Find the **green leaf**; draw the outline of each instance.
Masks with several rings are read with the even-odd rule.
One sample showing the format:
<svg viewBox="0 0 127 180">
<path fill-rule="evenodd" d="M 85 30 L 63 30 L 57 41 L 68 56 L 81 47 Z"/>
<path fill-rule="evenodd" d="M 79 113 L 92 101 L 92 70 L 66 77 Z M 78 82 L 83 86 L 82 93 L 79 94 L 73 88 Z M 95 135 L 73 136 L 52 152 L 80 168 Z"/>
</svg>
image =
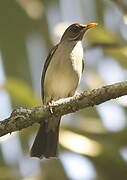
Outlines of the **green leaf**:
<svg viewBox="0 0 127 180">
<path fill-rule="evenodd" d="M 126 67 L 127 69 L 127 46 L 126 46 L 119 48 L 115 48 L 105 49 L 105 51 L 108 55 L 112 56 L 117 60 L 118 60 L 121 65 L 125 68 Z"/>
<path fill-rule="evenodd" d="M 87 33 L 87 37 L 88 43 L 92 44 L 99 43 L 97 44 L 101 43 L 99 44 L 103 43 L 112 44 L 117 43 L 122 40 L 120 40 L 120 39 L 116 34 L 109 32 L 105 29 L 98 26 L 96 26 Z"/>
<path fill-rule="evenodd" d="M 12 78 L 8 78 L 4 85 L 3 84 L 2 88 L 6 89 L 9 93 L 12 100 L 12 102 L 16 108 L 17 107 L 19 106 L 26 107 L 31 107 L 36 106 L 40 104 L 39 100 L 35 94 L 32 88 L 24 81 L 20 79 Z"/>
</svg>

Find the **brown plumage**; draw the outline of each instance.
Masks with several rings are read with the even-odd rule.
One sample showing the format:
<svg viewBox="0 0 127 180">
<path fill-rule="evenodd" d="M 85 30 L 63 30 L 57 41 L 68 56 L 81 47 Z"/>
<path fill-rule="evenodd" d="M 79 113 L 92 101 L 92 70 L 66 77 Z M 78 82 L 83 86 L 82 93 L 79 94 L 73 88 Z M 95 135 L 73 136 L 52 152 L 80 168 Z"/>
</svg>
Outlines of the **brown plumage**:
<svg viewBox="0 0 127 180">
<path fill-rule="evenodd" d="M 45 62 L 42 74 L 41 82 L 42 94 L 42 98 L 43 104 L 48 104 L 59 99 L 73 96 L 78 85 L 80 81 L 83 69 L 83 50 L 82 46 L 81 41 L 85 32 L 90 28 L 95 26 L 97 24 L 93 23 L 87 25 L 77 24 L 73 24 L 66 29 L 63 35 L 59 44 L 53 47 Z M 44 121 L 40 124 L 40 127 L 31 150 L 31 156 L 42 158 L 45 157 L 45 158 L 56 157 L 57 155 L 58 138 L 59 134 L 59 129 L 60 121 L 61 117 L 52 117 L 50 120 Z"/>
</svg>

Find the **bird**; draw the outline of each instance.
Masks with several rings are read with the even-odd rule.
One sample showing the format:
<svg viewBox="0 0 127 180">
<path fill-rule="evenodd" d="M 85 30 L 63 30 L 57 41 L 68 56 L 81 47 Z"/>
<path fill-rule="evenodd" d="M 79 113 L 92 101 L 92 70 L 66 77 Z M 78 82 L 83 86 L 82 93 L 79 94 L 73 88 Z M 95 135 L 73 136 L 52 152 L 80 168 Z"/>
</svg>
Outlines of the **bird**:
<svg viewBox="0 0 127 180">
<path fill-rule="evenodd" d="M 91 28 L 95 27 L 98 23 L 81 24 L 76 23 L 71 25 L 65 30 L 65 31 L 62 36 L 60 42 L 52 48 L 44 64 L 41 80 L 41 89 L 42 101 L 43 105 L 49 105 L 58 100 L 66 98 L 71 97 L 75 94 L 76 89 L 79 84 L 84 67 L 83 55 L 84 55 L 83 51 L 82 40 L 85 33 Z M 31 157 L 36 157 L 41 159 L 44 158 L 56 158 L 58 154 L 58 149 L 59 131 L 61 115 L 56 117 L 52 116 L 52 118 L 46 120 L 41 122 L 39 130 L 35 139 L 30 153 Z"/>
</svg>

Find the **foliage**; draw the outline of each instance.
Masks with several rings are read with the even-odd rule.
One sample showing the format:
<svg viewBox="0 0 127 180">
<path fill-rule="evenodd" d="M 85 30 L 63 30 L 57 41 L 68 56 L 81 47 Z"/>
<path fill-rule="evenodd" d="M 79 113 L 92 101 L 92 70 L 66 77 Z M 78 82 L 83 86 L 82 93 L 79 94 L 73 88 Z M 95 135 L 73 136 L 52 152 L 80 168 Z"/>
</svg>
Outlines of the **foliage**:
<svg viewBox="0 0 127 180">
<path fill-rule="evenodd" d="M 85 22 L 99 21 L 97 27 L 87 33 L 85 40 L 84 40 L 90 53 L 89 58 L 86 58 L 86 77 L 85 82 L 88 88 L 94 88 L 107 83 L 102 74 L 98 71 L 101 66 L 101 62 L 106 65 L 105 58 L 111 57 L 114 62 L 117 62 L 117 67 L 121 69 L 121 74 L 117 73 L 118 78 L 122 75 L 126 80 L 127 74 L 127 40 L 126 27 L 127 29 L 126 4 L 124 0 L 118 1 L 119 0 L 91 1 L 87 0 L 75 1 L 73 5 L 66 1 L 51 0 L 47 1 L 38 0 L 24 1 L 20 0 L 14 1 L 7 0 L 0 2 L 0 22 L 1 26 L 0 31 L 0 62 L 3 61 L 3 68 L 7 77 L 5 82 L 1 84 L 1 73 L 0 76 L 0 93 L 5 90 L 11 98 L 12 108 L 20 107 L 31 107 L 41 105 L 41 100 L 37 96 L 33 88 L 35 84 L 40 83 L 40 77 L 38 71 L 40 71 L 40 62 L 47 54 L 51 45 L 54 34 L 54 29 L 56 22 L 66 20 L 75 22 L 81 20 L 81 22 Z M 35 127 L 29 128 L 13 136 L 13 134 L 1 139 L 0 154 L 0 180 L 16 180 L 20 179 L 41 180 L 59 179 L 63 180 L 70 179 L 69 175 L 75 173 L 69 170 L 68 166 L 63 163 L 62 156 L 66 157 L 66 153 L 70 152 L 69 159 L 73 155 L 82 155 L 78 158 L 86 158 L 91 162 L 94 168 L 96 176 L 93 178 L 98 180 L 123 179 L 127 179 L 127 163 L 126 161 L 127 153 L 121 153 L 126 151 L 127 143 L 127 129 L 126 124 L 127 106 L 126 99 L 120 99 L 100 106 L 83 110 L 78 113 L 64 119 L 61 129 L 60 148 L 60 160 L 55 160 L 41 161 L 30 158 L 28 154 L 30 145 L 33 140 L 33 135 L 35 132 Z M 97 60 L 93 62 L 87 62 L 90 58 L 94 59 L 101 57 L 96 54 L 92 54 L 94 48 L 95 52 L 98 48 L 102 52 L 101 61 Z M 105 119 L 110 121 L 110 125 L 115 118 L 114 129 L 109 129 L 105 123 Z M 83 143 L 87 143 L 83 151 L 78 152 L 82 146 L 77 143 L 83 139 Z M 113 64 L 111 62 L 112 74 L 109 75 L 111 80 L 115 77 Z M 104 66 L 102 71 L 108 72 L 108 67 Z M 71 148 L 71 143 L 74 142 L 75 146 Z M 68 139 L 71 139 L 70 143 L 66 144 Z M 38 2 L 41 4 L 34 9 Z M 75 171 L 79 172 L 80 167 Z M 36 61 L 38 67 L 34 65 Z M 68 164 L 71 162 L 67 159 Z M 4 102 L 1 99 L 1 104 Z M 71 166 L 73 167 L 74 160 Z M 31 52 L 28 51 L 30 47 Z M 2 114 L 1 108 L 0 113 Z M 103 111 L 108 109 L 108 111 Z"/>
</svg>

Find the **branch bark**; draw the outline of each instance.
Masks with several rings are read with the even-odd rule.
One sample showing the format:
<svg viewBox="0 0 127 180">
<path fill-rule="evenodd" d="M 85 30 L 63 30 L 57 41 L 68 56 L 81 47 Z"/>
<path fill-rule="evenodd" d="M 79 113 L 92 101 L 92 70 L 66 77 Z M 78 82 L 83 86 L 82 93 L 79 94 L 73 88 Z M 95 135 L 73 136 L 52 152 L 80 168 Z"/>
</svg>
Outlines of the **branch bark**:
<svg viewBox="0 0 127 180">
<path fill-rule="evenodd" d="M 46 106 L 36 107 L 28 109 L 26 108 L 22 108 L 16 109 L 12 112 L 10 117 L 0 122 L 0 137 L 9 133 L 23 129 L 28 127 L 34 124 L 34 123 L 38 123 L 52 116 L 57 116 L 61 115 L 61 116 L 78 111 L 78 110 L 103 103 L 109 100 L 117 98 L 121 96 L 127 95 L 127 81 L 123 82 L 122 82 L 111 85 L 105 86 L 101 88 L 85 91 L 70 98 L 66 98 L 63 102 L 57 101 L 57 103 L 51 106 Z M 51 108 L 53 112 L 52 114 L 51 112 Z"/>
</svg>

